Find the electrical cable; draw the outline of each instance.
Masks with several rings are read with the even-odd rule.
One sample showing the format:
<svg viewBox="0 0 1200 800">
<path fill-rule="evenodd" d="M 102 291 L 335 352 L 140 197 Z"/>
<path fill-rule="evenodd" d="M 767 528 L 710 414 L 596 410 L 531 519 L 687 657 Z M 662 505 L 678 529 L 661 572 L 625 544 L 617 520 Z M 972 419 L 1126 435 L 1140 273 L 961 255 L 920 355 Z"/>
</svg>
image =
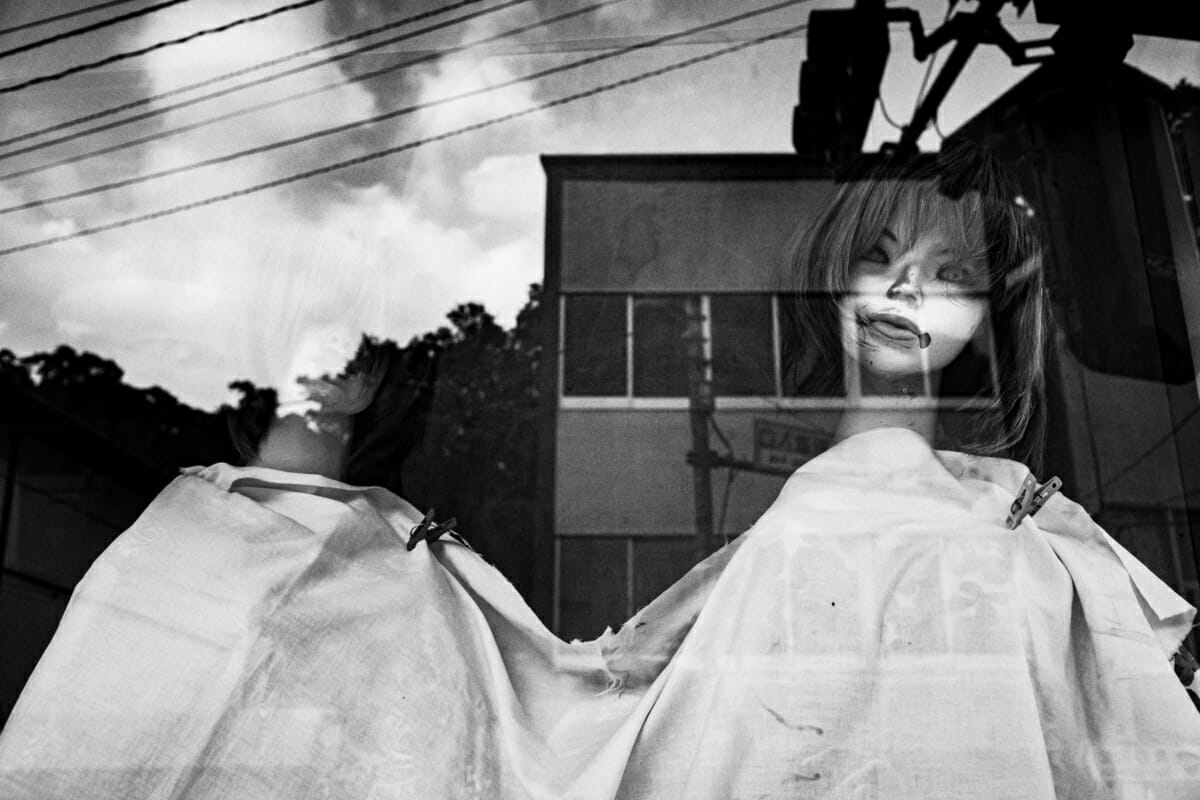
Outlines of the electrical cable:
<svg viewBox="0 0 1200 800">
<path fill-rule="evenodd" d="M 595 96 L 696 65 L 703 62 L 791 35 L 808 26 L 798 25 L 619 80 L 603 84 L 495 117 L 377 151 L 233 191 L 104 224 L 1 249 L 0 256 L 6 256 L 170 216 L 253 194 L 366 163 L 476 131 L 546 110 Z M 763 13 L 809 0 L 790 0 L 755 13 Z"/>
<path fill-rule="evenodd" d="M 346 80 L 319 87 L 210 117 L 195 122 L 157 131 L 152 134 L 127 140 L 106 147 L 80 153 L 0 175 L 0 182 L 19 178 L 100 156 L 110 154 L 205 127 L 313 95 L 345 86 Z M 432 51 L 422 57 L 356 76 L 356 80 L 375 78 L 390 72 L 460 51 L 454 48 Z M 729 42 L 728 37 L 714 40 L 695 40 L 678 43 L 690 46 Z M 607 49 L 601 46 L 589 46 L 550 51 L 532 51 L 539 53 Z M 621 37 L 625 40 L 646 41 L 654 37 L 643 36 L 639 37 Z M 0 154 L 1 162 L 9 154 Z M 16 151 L 10 155 L 16 155 L 26 151 Z"/>
<path fill-rule="evenodd" d="M 734 455 L 732 444 L 717 423 L 714 417 L 710 415 L 708 418 L 711 429 L 720 440 L 727 451 L 726 455 L 732 459 Z"/>
<path fill-rule="evenodd" d="M 1110 487 L 1152 455 L 1156 450 L 1179 432 L 1182 427 L 1200 413 L 1200 405 L 1187 413 L 1163 436 L 1158 439 L 1139 455 L 1102 484 L 1100 488 L 1101 493 Z"/>
<path fill-rule="evenodd" d="M 104 147 L 17 170 L 0 176 L 0 181 L 11 180 L 91 158 L 109 154 L 205 127 L 347 85 L 346 80 L 319 87 L 210 117 Z M 412 60 L 355 76 L 355 80 L 369 79 L 431 59 L 446 55 L 448 51 L 444 49 L 429 52 L 417 60 Z M 569 46 L 558 49 L 525 49 L 522 54 L 538 54 L 616 49 L 617 45 L 591 45 L 585 46 Z M 63 138 L 9 153 L 0 153 L 0 161 L 10 157 L 30 152 L 78 137 L 68 136 Z M 730 42 L 729 37 L 705 40 L 700 38 L 678 44 L 690 46 Z M 620 37 L 620 41 L 644 41 L 654 38 L 649 36 Z M 568 40 L 559 44 L 577 44 L 578 40 Z M 609 37 L 604 41 L 619 41 L 614 37 Z M 754 34 L 743 32 L 744 39 Z M 142 118 L 132 118 L 128 122 Z"/>
<path fill-rule="evenodd" d="M 0 52 L 1 59 L 46 46 L 69 38 L 73 38 L 106 27 L 149 14 L 190 1 L 191 0 L 166 0 L 155 5 L 150 6 L 53 35 L 44 39 L 34 41 Z"/>
<path fill-rule="evenodd" d="M 28 88 L 32 86 L 60 80 L 66 77 L 103 66 L 145 55 L 159 50 L 189 42 L 207 36 L 228 31 L 246 24 L 260 21 L 283 13 L 301 9 L 325 0 L 297 0 L 297 1 L 249 16 L 240 18 L 220 25 L 200 30 L 172 39 L 161 41 L 139 49 L 117 53 L 92 62 L 72 66 L 58 72 L 40 76 L 0 88 L 0 94 L 8 94 Z"/>
<path fill-rule="evenodd" d="M 930 61 L 926 69 L 918 90 L 911 117 L 915 118 L 918 111 L 924 98 L 926 88 L 937 61 L 938 56 L 938 52 L 934 51 L 930 56 Z M 949 4 L 942 21 L 943 26 L 947 23 L 950 18 L 956 3 L 952 0 Z M 933 116 L 932 124 L 937 128 L 936 113 Z M 944 135 L 940 138 L 945 139 Z M 940 127 L 938 131 L 940 136 Z"/>
<path fill-rule="evenodd" d="M 95 157 L 112 153 L 201 128 L 346 86 L 348 80 L 340 80 L 335 82 L 203 119 L 104 147 L 0 175 L 0 181 L 11 180 Z M 531 30 L 574 15 L 574 11 L 566 15 L 545 20 L 539 23 L 509 30 L 493 36 L 456 46 L 430 51 L 422 56 L 356 75 L 355 81 L 367 80 L 423 63 L 434 61 L 445 56 L 466 52 L 475 47 Z M 481 15 L 530 0 L 511 0 L 510 3 L 450 20 L 413 32 L 414 36 L 454 24 L 459 21 Z M 384 116 L 367 120 L 355 124 L 366 124 L 388 118 Z M 0 154 L 0 162 L 8 157 L 26 151 L 15 151 L 10 154 Z M 626 0 L 608 0 L 603 5 L 615 4 Z"/>
<path fill-rule="evenodd" d="M 535 74 L 432 101 L 387 112 L 364 119 L 216 157 L 126 179 L 0 209 L 0 215 L 38 207 L 132 185 L 222 163 L 343 132 L 453 101 L 534 79 L 541 74 Z M 104 153 L 110 152 L 250 113 L 297 99 L 344 86 L 345 82 L 341 81 L 206 120 L 115 145 L 98 152 L 83 154 L 46 165 L 13 172 L 0 178 L 7 180 Z M 603 0 L 597 3 L 461 45 L 438 51 L 366 74 L 371 77 L 469 50 L 473 47 L 527 32 L 617 3 L 624 0 Z M 512 0 L 519 3 L 528 0 Z"/>
<path fill-rule="evenodd" d="M 878 94 L 877 100 L 882 117 L 887 123 L 898 130 L 903 130 L 903 127 L 896 122 L 891 116 L 888 111 L 882 97 L 882 94 Z M 0 180 L 3 180 L 5 176 L 0 176 Z"/>
<path fill-rule="evenodd" d="M 720 516 L 717 529 L 717 533 L 723 538 L 724 544 L 729 544 L 729 537 L 724 530 L 732 486 L 737 472 L 735 468 L 731 467 L 727 467 L 727 478 L 722 497 Z"/>
<path fill-rule="evenodd" d="M 5 146 L 151 104 L 164 99 L 294 60 L 362 38 L 416 22 L 470 5 L 477 4 L 483 0 L 460 0 L 433 10 L 412 15 L 344 37 L 199 81 L 65 121 L 37 130 L 0 140 L 0 146 Z M 67 136 L 6 154 L 0 154 L 0 158 L 23 153 L 71 140 L 76 136 Z M 113 125 L 80 132 L 78 136 L 109 129 Z M 146 117 L 134 117 L 116 124 L 137 121 Z M 322 61 L 317 66 L 330 62 Z M 268 77 L 263 82 L 276 78 Z"/>
<path fill-rule="evenodd" d="M 388 44 L 410 39 L 521 4 L 531 0 L 509 0 L 494 6 L 437 23 L 378 42 L 333 56 L 202 95 L 108 123 L 15 150 L 0 154 L 2 160 L 78 139 L 90 135 L 159 116 L 202 102 L 224 96 L 240 90 L 256 87 L 265 83 L 352 57 Z M 1 142 L 0 145 L 22 140 L 28 137 L 23 136 Z M 413 21 L 431 14 L 413 16 L 402 21 Z M 481 0 L 465 0 L 464 5 L 477 3 Z M 333 86 L 343 86 L 347 81 L 341 81 Z M 208 84 L 204 81 L 189 88 Z M 158 97 L 183 91 L 182 89 Z M 89 117 L 74 121 L 79 122 L 93 117 Z"/>
<path fill-rule="evenodd" d="M 729 500 L 732 486 L 737 470 L 732 466 L 726 466 L 727 478 L 722 498 L 720 514 L 716 530 L 717 534 L 723 538 L 724 544 L 728 544 L 729 538 L 724 532 Z M 735 460 L 735 454 L 731 443 L 718 424 L 713 416 L 709 414 L 708 421 L 710 427 L 722 443 L 726 450 L 725 456 L 731 461 Z"/>
<path fill-rule="evenodd" d="M 760 9 L 634 44 L 622 49 L 587 57 L 480 88 L 382 113 L 368 118 L 322 129 L 298 136 L 183 165 L 45 198 L 0 208 L 0 215 L 36 208 L 130 186 L 299 144 L 452 102 L 532 81 L 570 70 L 617 58 L 647 48 L 767 12 Z M 563 14 L 450 49 L 452 51 L 493 41 L 498 38 L 520 34 L 611 5 L 623 0 L 604 0 Z M 802 0 L 787 0 L 769 10 L 806 1 Z"/>
<path fill-rule="evenodd" d="M 913 113 L 915 115 L 924 97 L 924 93 L 937 60 L 938 52 L 934 51 L 930 56 L 930 60 L 917 93 L 917 98 L 914 104 Z M 953 12 L 957 0 L 951 0 L 943 17 L 942 22 L 942 27 L 947 24 Z"/>
<path fill-rule="evenodd" d="M 0 30 L 0 36 L 4 36 L 81 15 L 93 13 L 108 8 L 129 3 L 136 0 L 108 0 L 108 2 L 92 4 L 84 8 L 45 17 Z"/>
</svg>

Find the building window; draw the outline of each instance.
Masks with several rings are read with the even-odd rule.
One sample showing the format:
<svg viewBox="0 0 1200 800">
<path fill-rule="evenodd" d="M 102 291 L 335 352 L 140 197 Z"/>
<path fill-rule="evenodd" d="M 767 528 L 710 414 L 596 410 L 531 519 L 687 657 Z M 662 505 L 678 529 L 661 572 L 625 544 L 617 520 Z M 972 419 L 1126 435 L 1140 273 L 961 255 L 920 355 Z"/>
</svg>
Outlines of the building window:
<svg viewBox="0 0 1200 800">
<path fill-rule="evenodd" d="M 568 640 L 573 638 L 592 639 L 601 634 L 608 625 L 617 629 L 631 614 L 629 598 L 631 541 L 626 537 L 559 536 L 557 540 L 558 561 L 557 592 L 557 635 Z"/>
<path fill-rule="evenodd" d="M 688 395 L 688 346 L 689 306 L 704 317 L 702 326 L 713 394 L 719 397 L 780 397 L 781 341 L 786 334 L 781 298 L 769 293 L 726 293 L 706 295 L 665 294 L 637 295 L 588 293 L 562 295 L 562 396 L 567 398 L 686 399 Z M 790 395 L 788 376 L 783 376 L 782 395 Z"/>
<path fill-rule="evenodd" d="M 696 542 L 692 536 L 636 536 L 557 536 L 556 543 L 555 633 L 565 639 L 593 639 L 607 627 L 615 629 L 681 579 L 696 564 Z"/>
<path fill-rule="evenodd" d="M 633 397 L 684 397 L 688 395 L 687 342 L 685 335 L 688 323 L 687 312 L 688 297 L 683 295 L 636 296 L 633 301 Z"/>
<path fill-rule="evenodd" d="M 776 396 L 776 360 L 772 296 L 768 294 L 713 294 L 709 303 L 713 391 L 717 396 Z"/>
<path fill-rule="evenodd" d="M 563 396 L 627 396 L 627 300 L 625 295 L 613 294 L 582 294 L 564 296 Z"/>
</svg>

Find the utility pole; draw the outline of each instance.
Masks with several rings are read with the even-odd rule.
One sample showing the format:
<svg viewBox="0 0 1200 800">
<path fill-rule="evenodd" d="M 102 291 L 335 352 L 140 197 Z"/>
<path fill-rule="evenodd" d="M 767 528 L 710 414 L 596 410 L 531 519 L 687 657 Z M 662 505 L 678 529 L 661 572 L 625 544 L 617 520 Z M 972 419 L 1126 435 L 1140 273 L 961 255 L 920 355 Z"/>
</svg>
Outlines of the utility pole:
<svg viewBox="0 0 1200 800">
<path fill-rule="evenodd" d="M 941 104 L 978 46 L 984 43 L 996 44 L 1016 66 L 1042 62 L 1048 58 L 1048 54 L 1036 55 L 1034 51 L 1050 47 L 1051 39 L 1019 43 L 1003 27 L 999 19 L 1000 9 L 1010 1 L 1022 11 L 1030 0 L 980 0 L 978 9 L 972 13 L 958 13 L 938 30 L 928 36 L 924 35 L 919 16 L 908 9 L 891 9 L 888 20 L 908 22 L 912 31 L 915 52 L 919 60 L 925 60 L 943 45 L 954 42 L 955 46 L 903 132 L 897 147 L 901 154 L 917 154 L 917 140 L 934 119 Z"/>
<path fill-rule="evenodd" d="M 695 515 L 695 540 L 697 561 L 704 559 L 716 549 L 712 493 L 712 472 L 715 467 L 780 477 L 790 476 L 793 470 L 766 466 L 750 461 L 735 458 L 728 440 L 717 431 L 728 452 L 724 454 L 715 453 L 710 446 L 710 431 L 712 427 L 715 404 L 706 350 L 705 319 L 700 298 L 696 296 L 685 300 L 686 325 L 685 330 L 690 427 L 692 439 L 692 449 L 687 455 L 687 464 L 692 465 Z"/>
<path fill-rule="evenodd" d="M 711 381 L 708 376 L 708 361 L 706 355 L 705 321 L 700 297 L 694 294 L 685 300 L 686 323 L 685 332 L 690 425 L 692 440 L 692 450 L 687 457 L 693 472 L 695 519 L 695 541 L 698 562 L 713 552 L 712 468 L 714 455 L 709 446 L 709 423 L 714 406 Z"/>
</svg>

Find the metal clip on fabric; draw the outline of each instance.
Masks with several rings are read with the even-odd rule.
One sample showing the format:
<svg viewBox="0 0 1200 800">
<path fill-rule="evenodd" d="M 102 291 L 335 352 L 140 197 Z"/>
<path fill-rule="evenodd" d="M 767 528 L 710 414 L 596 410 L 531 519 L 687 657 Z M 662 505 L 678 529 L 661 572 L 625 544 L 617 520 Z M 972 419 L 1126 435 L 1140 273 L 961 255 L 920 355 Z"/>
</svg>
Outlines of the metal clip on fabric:
<svg viewBox="0 0 1200 800">
<path fill-rule="evenodd" d="M 422 522 L 412 528 L 409 537 L 406 547 L 407 551 L 412 551 L 423 539 L 428 545 L 438 540 L 442 535 L 449 534 L 457 538 L 457 533 L 452 529 L 456 524 L 456 518 L 452 518 L 444 522 L 438 523 L 433 521 L 434 509 L 430 509 L 423 517 Z"/>
<path fill-rule="evenodd" d="M 1031 473 L 1025 479 L 1019 492 L 1010 507 L 1010 511 L 1005 524 L 1007 529 L 1014 531 L 1026 517 L 1035 514 L 1044 505 L 1047 500 L 1061 488 L 1063 482 L 1057 476 L 1052 478 L 1043 484 L 1039 484 Z"/>
</svg>

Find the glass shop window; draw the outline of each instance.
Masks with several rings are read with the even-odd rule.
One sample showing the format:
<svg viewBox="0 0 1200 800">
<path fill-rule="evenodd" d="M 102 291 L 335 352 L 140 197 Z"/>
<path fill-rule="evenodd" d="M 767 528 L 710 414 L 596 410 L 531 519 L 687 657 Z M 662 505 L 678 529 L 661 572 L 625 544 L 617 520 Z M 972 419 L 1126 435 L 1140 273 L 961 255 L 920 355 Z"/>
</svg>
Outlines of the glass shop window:
<svg viewBox="0 0 1200 800">
<path fill-rule="evenodd" d="M 565 297 L 564 323 L 563 396 L 625 396 L 627 392 L 626 383 L 627 361 L 627 321 L 626 296 L 617 294 L 593 294 L 589 295 L 569 295 Z"/>
<path fill-rule="evenodd" d="M 687 295 L 634 297 L 633 305 L 633 396 L 638 397 L 686 397 L 688 393 L 687 341 L 685 335 L 687 328 Z"/>
<path fill-rule="evenodd" d="M 772 302 L 770 294 L 715 294 L 710 297 L 711 358 L 714 394 L 722 396 L 774 396 L 776 392 Z"/>
</svg>

